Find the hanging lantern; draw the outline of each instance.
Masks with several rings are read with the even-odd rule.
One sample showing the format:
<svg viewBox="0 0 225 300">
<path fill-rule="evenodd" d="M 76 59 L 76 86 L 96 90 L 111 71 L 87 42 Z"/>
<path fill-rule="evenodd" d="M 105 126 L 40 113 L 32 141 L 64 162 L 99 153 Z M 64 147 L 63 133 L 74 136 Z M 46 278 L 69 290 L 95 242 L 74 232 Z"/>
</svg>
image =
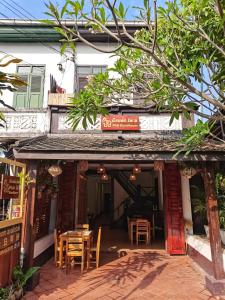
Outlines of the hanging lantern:
<svg viewBox="0 0 225 300">
<path fill-rule="evenodd" d="M 139 165 L 135 165 L 133 168 L 133 174 L 137 174 L 141 173 L 141 169 Z"/>
<path fill-rule="evenodd" d="M 164 169 L 164 161 L 154 161 L 154 171 L 163 171 Z"/>
<path fill-rule="evenodd" d="M 197 172 L 195 168 L 191 167 L 186 167 L 181 170 L 181 175 L 189 179 L 193 177 L 195 175 L 196 175 Z"/>
<path fill-rule="evenodd" d="M 104 172 L 106 171 L 104 165 L 101 164 L 101 166 L 100 164 L 97 170 L 97 173 L 100 174 L 106 173 Z"/>
<path fill-rule="evenodd" d="M 107 174 L 105 173 L 103 173 L 101 177 L 101 180 L 104 181 L 108 181 L 109 178 Z"/>
<path fill-rule="evenodd" d="M 60 166 L 58 165 L 53 165 L 49 167 L 48 170 L 49 174 L 53 177 L 55 177 L 61 174 L 62 172 L 62 170 Z"/>
<path fill-rule="evenodd" d="M 86 172 L 88 169 L 88 161 L 84 160 L 82 160 L 78 162 L 78 170 L 81 172 Z"/>
<path fill-rule="evenodd" d="M 131 172 L 129 179 L 131 181 L 136 181 L 136 175 L 132 173 Z"/>
</svg>

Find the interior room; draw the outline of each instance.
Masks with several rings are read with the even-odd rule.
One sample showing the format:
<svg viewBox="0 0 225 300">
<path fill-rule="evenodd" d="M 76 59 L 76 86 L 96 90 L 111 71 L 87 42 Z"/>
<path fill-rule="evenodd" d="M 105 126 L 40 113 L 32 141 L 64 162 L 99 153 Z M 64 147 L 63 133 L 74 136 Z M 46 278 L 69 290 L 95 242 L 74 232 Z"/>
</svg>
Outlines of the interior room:
<svg viewBox="0 0 225 300">
<path fill-rule="evenodd" d="M 102 226 L 102 238 L 101 247 L 102 251 L 113 252 L 118 253 L 125 249 L 129 250 L 137 247 L 156 248 L 164 248 L 164 221 L 163 198 L 162 178 L 160 172 L 154 171 L 153 165 L 149 164 L 103 164 L 89 164 L 89 169 L 86 174 L 87 178 L 87 220 L 91 227 L 97 231 L 98 226 Z M 148 220 L 150 225 L 150 232 L 149 243 L 144 239 L 137 244 L 136 237 L 136 229 L 130 232 L 131 223 L 138 219 Z"/>
</svg>

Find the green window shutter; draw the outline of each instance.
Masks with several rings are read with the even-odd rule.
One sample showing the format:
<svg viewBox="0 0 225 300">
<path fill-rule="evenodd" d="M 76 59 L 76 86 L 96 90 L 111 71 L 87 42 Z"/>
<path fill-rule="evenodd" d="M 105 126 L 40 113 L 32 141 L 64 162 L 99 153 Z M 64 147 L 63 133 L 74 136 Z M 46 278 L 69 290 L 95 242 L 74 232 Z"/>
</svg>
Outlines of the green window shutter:
<svg viewBox="0 0 225 300">
<path fill-rule="evenodd" d="M 43 105 L 43 99 L 44 77 L 45 66 L 34 65 L 18 65 L 17 70 L 17 72 L 21 79 L 22 79 L 27 82 L 27 86 L 20 87 L 14 94 L 14 107 L 17 108 L 41 108 Z"/>
<path fill-rule="evenodd" d="M 28 75 L 20 75 L 20 78 L 25 81 L 28 85 L 27 86 L 23 86 L 19 87 L 15 93 L 14 94 L 14 104 L 13 104 L 15 108 L 27 108 L 28 106 L 28 89 L 29 85 L 28 80 Z"/>
<path fill-rule="evenodd" d="M 41 108 L 43 105 L 43 85 L 44 79 L 43 75 L 36 75 L 32 74 L 31 76 L 30 85 L 30 96 L 29 107 L 32 108 Z"/>
</svg>

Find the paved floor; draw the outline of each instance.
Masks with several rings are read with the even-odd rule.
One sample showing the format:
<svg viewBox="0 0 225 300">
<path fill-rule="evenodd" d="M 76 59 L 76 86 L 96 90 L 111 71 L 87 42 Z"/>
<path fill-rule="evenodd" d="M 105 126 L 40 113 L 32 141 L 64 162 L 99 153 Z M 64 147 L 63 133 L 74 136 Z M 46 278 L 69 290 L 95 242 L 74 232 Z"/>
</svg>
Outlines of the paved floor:
<svg viewBox="0 0 225 300">
<path fill-rule="evenodd" d="M 121 257 L 113 260 L 103 265 L 98 269 L 93 269 L 85 273 L 81 276 L 78 266 L 67 275 L 64 270 L 55 269 L 52 259 L 41 268 L 41 276 L 40 283 L 33 292 L 28 292 L 23 299 L 29 300 L 42 299 L 61 299 L 68 300 L 72 299 L 83 300 L 92 300 L 97 299 L 102 300 L 119 299 L 123 300 L 127 299 L 140 300 L 195 300 L 199 299 L 206 300 L 210 300 L 214 299 L 205 288 L 204 283 L 204 279 L 193 267 L 188 256 L 170 256 L 166 254 L 164 250 L 133 249 L 128 251 L 120 251 Z M 106 256 L 109 257 L 109 252 Z"/>
</svg>

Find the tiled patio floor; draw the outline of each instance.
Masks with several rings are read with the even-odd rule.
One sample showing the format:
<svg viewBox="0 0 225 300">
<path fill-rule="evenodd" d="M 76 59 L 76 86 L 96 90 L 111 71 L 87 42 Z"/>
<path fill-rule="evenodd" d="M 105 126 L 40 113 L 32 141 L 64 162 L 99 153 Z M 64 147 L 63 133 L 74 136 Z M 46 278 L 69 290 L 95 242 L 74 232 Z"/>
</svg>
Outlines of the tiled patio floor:
<svg viewBox="0 0 225 300">
<path fill-rule="evenodd" d="M 28 292 L 24 298 L 28 300 L 43 299 L 61 299 L 68 300 L 72 299 L 83 300 L 92 300 L 97 299 L 102 300 L 119 299 L 123 300 L 127 299 L 140 300 L 195 300 L 200 299 L 209 300 L 216 299 L 205 289 L 203 276 L 194 270 L 189 258 L 186 256 L 170 256 L 166 254 L 164 250 L 154 250 L 137 249 L 129 251 L 126 255 L 101 266 L 99 269 L 94 269 L 86 272 L 81 276 L 78 266 L 68 274 L 66 275 L 64 270 L 56 269 L 52 260 L 45 264 L 41 269 L 41 276 L 40 283 L 33 292 Z"/>
</svg>

